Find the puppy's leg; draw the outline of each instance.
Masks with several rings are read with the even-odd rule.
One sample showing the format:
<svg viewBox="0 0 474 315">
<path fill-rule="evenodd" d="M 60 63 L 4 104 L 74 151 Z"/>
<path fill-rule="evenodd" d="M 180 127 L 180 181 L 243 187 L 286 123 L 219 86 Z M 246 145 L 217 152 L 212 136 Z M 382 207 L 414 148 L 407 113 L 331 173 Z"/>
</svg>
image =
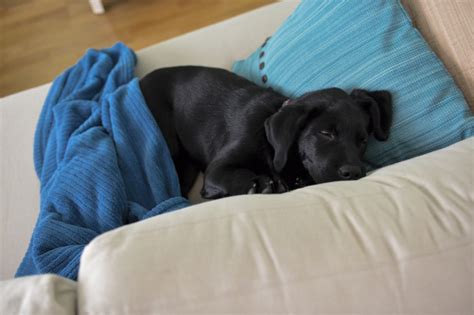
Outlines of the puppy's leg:
<svg viewBox="0 0 474 315">
<path fill-rule="evenodd" d="M 213 199 L 227 196 L 247 194 L 264 193 L 262 194 L 275 193 L 282 193 L 288 191 L 288 187 L 281 178 L 262 174 L 258 175 L 246 168 L 232 166 L 223 162 L 219 161 L 211 164 L 207 169 L 205 174 L 203 187 L 201 191 L 201 197 L 208 199 Z"/>
<path fill-rule="evenodd" d="M 253 179 L 253 186 L 249 189 L 248 194 L 263 193 L 263 194 L 268 193 L 283 193 L 289 190 L 288 186 L 284 180 L 279 176 L 275 174 L 270 176 L 264 175 L 260 175 Z"/>
<path fill-rule="evenodd" d="M 208 199 L 213 199 L 227 196 L 247 194 L 250 189 L 253 185 L 253 179 L 257 177 L 255 173 L 247 169 L 218 163 L 210 164 L 205 173 L 203 188 L 201 191 L 201 197 Z"/>
<path fill-rule="evenodd" d="M 195 162 L 183 151 L 181 150 L 180 154 L 173 158 L 175 166 L 178 176 L 180 182 L 181 194 L 186 197 L 193 185 L 199 173 L 199 169 Z"/>
</svg>

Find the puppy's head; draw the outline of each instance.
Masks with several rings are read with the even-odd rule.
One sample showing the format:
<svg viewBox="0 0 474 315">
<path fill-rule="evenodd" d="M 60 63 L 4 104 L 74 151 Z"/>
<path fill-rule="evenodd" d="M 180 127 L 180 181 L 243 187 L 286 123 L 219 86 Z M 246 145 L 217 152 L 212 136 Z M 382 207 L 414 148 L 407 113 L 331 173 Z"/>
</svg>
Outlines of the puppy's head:
<svg viewBox="0 0 474 315">
<path fill-rule="evenodd" d="M 278 112 L 269 117 L 265 122 L 265 129 L 267 140 L 274 149 L 273 166 L 275 172 L 280 173 L 285 169 L 295 170 L 288 163 L 290 150 L 294 150 L 300 163 L 304 167 L 303 174 L 297 174 L 299 183 L 287 183 L 293 188 L 314 183 L 320 183 L 339 180 L 350 180 L 362 178 L 366 173 L 362 160 L 369 137 L 373 135 L 378 141 L 383 141 L 388 138 L 392 117 L 392 109 L 391 94 L 386 91 L 376 91 L 354 90 L 350 95 L 340 89 L 333 88 L 314 92 L 308 93 L 296 99 L 287 101 Z"/>
</svg>

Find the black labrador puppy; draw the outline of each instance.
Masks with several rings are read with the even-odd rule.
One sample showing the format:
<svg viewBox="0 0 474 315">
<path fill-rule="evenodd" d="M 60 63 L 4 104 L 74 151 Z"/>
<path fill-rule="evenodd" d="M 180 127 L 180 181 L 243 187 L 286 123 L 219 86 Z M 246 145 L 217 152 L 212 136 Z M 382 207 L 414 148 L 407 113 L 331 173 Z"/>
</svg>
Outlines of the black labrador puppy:
<svg viewBox="0 0 474 315">
<path fill-rule="evenodd" d="M 339 180 L 354 180 L 366 175 L 362 160 L 369 136 L 373 134 L 378 141 L 387 140 L 392 118 L 391 94 L 386 91 L 376 91 L 354 90 L 350 95 L 340 89 L 332 88 L 309 93 L 295 99 L 289 99 L 271 89 L 266 89 L 228 71 L 222 69 L 192 66 L 183 66 L 155 70 L 140 80 L 141 91 L 169 146 L 178 173 L 183 195 L 189 191 L 199 171 L 204 171 L 204 184 L 200 194 L 205 198 L 210 199 L 250 193 L 266 193 L 283 192 L 308 185 Z"/>
</svg>

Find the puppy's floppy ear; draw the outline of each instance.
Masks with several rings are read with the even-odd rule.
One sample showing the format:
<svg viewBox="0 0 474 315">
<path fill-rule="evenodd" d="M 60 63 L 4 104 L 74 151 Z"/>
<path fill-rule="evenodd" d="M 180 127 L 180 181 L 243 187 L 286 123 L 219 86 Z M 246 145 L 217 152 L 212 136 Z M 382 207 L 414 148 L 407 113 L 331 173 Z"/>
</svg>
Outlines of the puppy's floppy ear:
<svg viewBox="0 0 474 315">
<path fill-rule="evenodd" d="M 384 141 L 388 139 L 390 129 L 392 122 L 392 100 L 391 93 L 385 90 L 375 91 L 369 91 L 357 89 L 352 91 L 351 95 L 364 110 L 369 114 L 370 120 L 370 128 L 373 130 L 375 138 L 380 141 Z"/>
<path fill-rule="evenodd" d="M 268 118 L 266 120 L 264 124 L 266 135 L 268 141 L 274 149 L 273 165 L 276 172 L 281 172 L 287 161 L 289 150 L 296 138 L 300 130 L 304 125 L 308 116 L 310 111 L 306 106 L 296 105 L 292 105 L 290 106 L 284 106 L 277 112 Z"/>
</svg>

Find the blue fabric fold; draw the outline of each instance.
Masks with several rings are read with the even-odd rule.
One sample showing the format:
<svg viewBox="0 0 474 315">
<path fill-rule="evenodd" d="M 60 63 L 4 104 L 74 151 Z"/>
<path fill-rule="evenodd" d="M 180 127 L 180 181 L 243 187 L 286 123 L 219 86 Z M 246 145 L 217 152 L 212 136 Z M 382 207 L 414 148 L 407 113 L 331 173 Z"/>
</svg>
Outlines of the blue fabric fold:
<svg viewBox="0 0 474 315">
<path fill-rule="evenodd" d="M 124 225 L 188 206 L 188 201 L 181 196 L 178 177 L 168 148 L 159 128 L 148 109 L 134 74 L 136 59 L 135 53 L 121 42 L 110 48 L 101 50 L 88 50 L 78 63 L 63 73 L 54 81 L 44 105 L 36 129 L 34 148 L 35 169 L 40 181 L 40 211 L 27 252 L 15 276 L 53 273 L 72 279 L 77 278 L 81 253 L 86 245 L 98 235 Z"/>
</svg>

